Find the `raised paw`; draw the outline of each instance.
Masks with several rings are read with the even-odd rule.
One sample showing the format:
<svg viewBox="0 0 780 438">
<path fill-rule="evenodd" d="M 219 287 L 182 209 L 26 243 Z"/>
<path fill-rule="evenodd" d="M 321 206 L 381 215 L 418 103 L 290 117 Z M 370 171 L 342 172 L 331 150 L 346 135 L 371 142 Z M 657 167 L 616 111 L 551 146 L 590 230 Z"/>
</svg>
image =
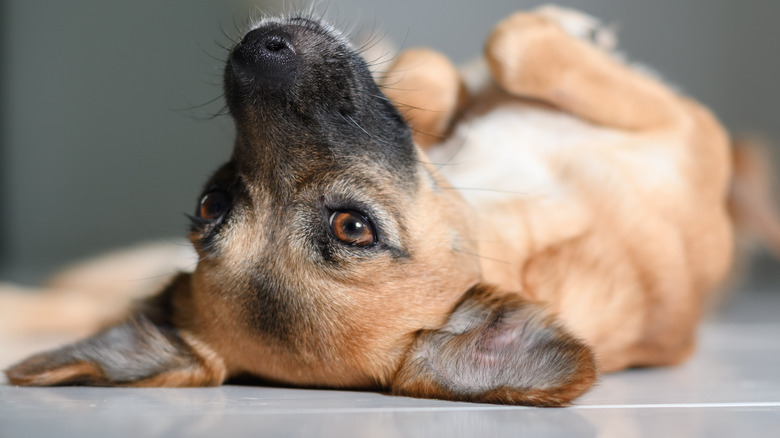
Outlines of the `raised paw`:
<svg viewBox="0 0 780 438">
<path fill-rule="evenodd" d="M 615 28 L 603 25 L 598 18 L 577 10 L 550 4 L 551 5 L 544 5 L 536 9 L 535 13 L 555 23 L 563 30 L 570 35 L 576 38 L 594 45 L 608 52 L 614 51 L 617 47 L 617 38 Z"/>
<path fill-rule="evenodd" d="M 667 87 L 626 64 L 612 52 L 604 49 L 614 45 L 615 41 L 596 19 L 572 10 L 548 6 L 531 13 L 520 12 L 512 15 L 499 23 L 489 37 L 485 49 L 485 56 L 492 75 L 498 85 L 511 95 L 544 101 L 582 119 L 601 125 L 630 130 L 654 129 L 676 123 L 679 117 L 675 107 L 679 104 Z"/>
</svg>

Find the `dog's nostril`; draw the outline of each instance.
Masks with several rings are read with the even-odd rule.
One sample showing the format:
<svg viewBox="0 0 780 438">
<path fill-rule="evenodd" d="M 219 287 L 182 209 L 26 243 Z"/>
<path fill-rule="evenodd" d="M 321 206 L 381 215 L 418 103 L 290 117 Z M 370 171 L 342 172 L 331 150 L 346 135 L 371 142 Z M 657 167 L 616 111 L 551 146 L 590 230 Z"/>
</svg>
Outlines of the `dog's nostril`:
<svg viewBox="0 0 780 438">
<path fill-rule="evenodd" d="M 290 43 L 287 38 L 279 35 L 270 35 L 268 39 L 265 44 L 266 49 L 272 52 L 279 52 L 286 49 L 292 50 Z"/>
<path fill-rule="evenodd" d="M 292 43 L 291 35 L 282 28 L 259 28 L 248 33 L 234 51 L 233 56 L 234 60 L 242 64 L 271 63 L 283 63 L 288 61 L 296 56 L 296 51 Z"/>
<path fill-rule="evenodd" d="M 243 50 L 247 50 L 255 53 L 259 55 L 264 52 L 271 54 L 283 54 L 287 49 L 291 53 L 295 53 L 290 34 L 283 29 L 279 28 L 259 28 L 250 32 L 244 37 L 239 45 Z"/>
<path fill-rule="evenodd" d="M 278 87 L 294 79 L 298 64 L 297 53 L 292 37 L 288 30 L 283 27 L 275 26 L 257 28 L 249 32 L 236 47 L 231 55 L 230 64 L 235 78 L 253 86 L 271 86 Z"/>
</svg>

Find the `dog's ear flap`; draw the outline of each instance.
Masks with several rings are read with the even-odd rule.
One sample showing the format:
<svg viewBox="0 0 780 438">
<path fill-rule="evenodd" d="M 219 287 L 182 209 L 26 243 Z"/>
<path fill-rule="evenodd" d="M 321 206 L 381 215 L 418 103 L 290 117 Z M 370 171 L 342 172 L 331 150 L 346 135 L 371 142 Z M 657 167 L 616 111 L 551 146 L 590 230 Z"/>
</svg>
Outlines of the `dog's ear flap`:
<svg viewBox="0 0 780 438">
<path fill-rule="evenodd" d="M 225 368 L 220 359 L 212 351 L 177 328 L 173 323 L 173 314 L 176 302 L 189 293 L 190 274 L 180 274 L 171 284 L 159 294 L 141 303 L 127 319 L 89 338 L 55 350 L 35 355 L 7 369 L 5 373 L 12 384 L 28 386 L 79 385 L 102 386 L 210 386 L 221 384 L 226 375 Z"/>
<path fill-rule="evenodd" d="M 595 383 L 596 371 L 593 355 L 588 347 L 565 331 L 540 305 L 529 302 L 515 295 L 500 294 L 494 287 L 478 285 L 465 294 L 445 325 L 442 329 L 421 331 L 417 335 L 392 383 L 392 391 L 397 395 L 465 401 L 545 406 L 557 406 L 566 404 L 589 389 Z"/>
</svg>

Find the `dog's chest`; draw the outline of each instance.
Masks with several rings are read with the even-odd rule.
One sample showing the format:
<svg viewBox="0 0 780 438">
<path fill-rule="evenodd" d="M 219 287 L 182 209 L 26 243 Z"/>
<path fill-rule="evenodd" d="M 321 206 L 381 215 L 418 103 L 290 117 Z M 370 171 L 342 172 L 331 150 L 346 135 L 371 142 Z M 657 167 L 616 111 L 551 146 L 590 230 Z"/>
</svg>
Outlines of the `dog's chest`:
<svg viewBox="0 0 780 438">
<path fill-rule="evenodd" d="M 461 123 L 448 141 L 430 150 L 427 156 L 441 174 L 458 190 L 473 208 L 481 223 L 480 240 L 502 242 L 494 245 L 482 244 L 482 256 L 505 260 L 508 254 L 517 254 L 517 259 L 511 264 L 520 264 L 534 252 L 573 238 L 603 222 L 605 217 L 624 218 L 642 216 L 645 209 L 644 200 L 657 197 L 678 200 L 686 184 L 680 169 L 681 160 L 678 146 L 649 136 L 600 127 L 548 107 L 518 100 L 508 102 Z"/>
<path fill-rule="evenodd" d="M 535 104 L 519 101 L 512 103 L 506 103 L 484 114 L 461 123 L 447 141 L 428 152 L 428 158 L 442 175 L 474 205 L 497 202 L 502 203 L 507 200 L 537 202 L 581 198 L 583 190 L 596 191 L 620 197 L 627 185 L 637 189 L 657 190 L 677 186 L 680 182 L 679 159 L 667 145 L 662 145 L 652 139 L 635 134 L 597 126 L 556 110 Z"/>
</svg>

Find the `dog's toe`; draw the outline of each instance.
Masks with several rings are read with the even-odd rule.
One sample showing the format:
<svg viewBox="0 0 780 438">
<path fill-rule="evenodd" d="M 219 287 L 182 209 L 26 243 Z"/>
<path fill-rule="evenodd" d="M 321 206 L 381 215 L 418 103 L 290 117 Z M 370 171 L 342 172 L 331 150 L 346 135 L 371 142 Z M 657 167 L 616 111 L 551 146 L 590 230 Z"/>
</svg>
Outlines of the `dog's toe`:
<svg viewBox="0 0 780 438">
<path fill-rule="evenodd" d="M 546 5 L 537 9 L 536 13 L 550 20 L 555 23 L 567 33 L 579 39 L 592 44 L 606 51 L 610 52 L 616 49 L 618 42 L 615 29 L 609 26 L 603 25 L 597 18 L 583 12 L 574 9 L 566 8 L 555 5 Z"/>
</svg>

